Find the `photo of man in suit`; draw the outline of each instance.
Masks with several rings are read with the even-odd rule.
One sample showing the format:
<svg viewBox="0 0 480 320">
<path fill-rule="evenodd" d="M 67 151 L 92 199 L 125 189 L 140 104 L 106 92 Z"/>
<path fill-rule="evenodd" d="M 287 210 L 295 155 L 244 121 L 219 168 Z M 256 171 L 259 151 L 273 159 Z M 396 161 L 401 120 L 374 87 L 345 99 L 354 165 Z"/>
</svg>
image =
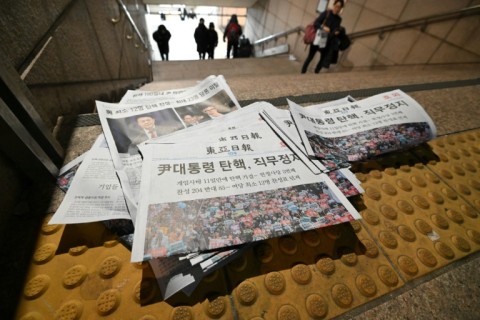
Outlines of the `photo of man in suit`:
<svg viewBox="0 0 480 320">
<path fill-rule="evenodd" d="M 135 150 L 137 145 L 145 141 L 159 137 L 176 131 L 184 128 L 182 123 L 172 109 L 163 109 L 165 110 L 160 110 L 153 113 L 141 114 L 135 116 L 130 120 L 133 125 L 133 127 L 129 133 L 131 144 L 129 148 L 129 153 Z"/>
</svg>

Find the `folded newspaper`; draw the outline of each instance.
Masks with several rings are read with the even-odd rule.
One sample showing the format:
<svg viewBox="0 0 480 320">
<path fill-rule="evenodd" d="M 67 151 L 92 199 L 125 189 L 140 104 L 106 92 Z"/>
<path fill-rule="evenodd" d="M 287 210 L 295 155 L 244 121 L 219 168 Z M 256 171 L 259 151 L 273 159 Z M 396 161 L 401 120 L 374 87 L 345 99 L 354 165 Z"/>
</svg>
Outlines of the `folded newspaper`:
<svg viewBox="0 0 480 320">
<path fill-rule="evenodd" d="M 400 90 L 393 90 L 358 101 L 318 109 L 304 108 L 291 101 L 288 101 L 292 117 L 295 123 L 307 155 L 318 159 L 329 160 L 340 166 L 345 165 L 349 162 L 370 159 L 385 153 L 393 151 L 400 151 L 430 140 L 436 136 L 436 128 L 431 118 L 415 100 Z"/>
<path fill-rule="evenodd" d="M 263 101 L 241 109 L 230 115 L 214 121 L 207 126 L 189 130 L 190 140 L 179 139 L 180 143 L 171 143 L 172 137 L 165 137 L 140 146 L 143 159 L 140 193 L 132 254 L 132 261 L 136 262 L 158 257 L 215 249 L 261 240 L 349 221 L 360 218 L 359 214 L 327 174 L 314 174 L 298 156 L 288 148 L 259 116 L 259 111 L 272 106 Z"/>
</svg>

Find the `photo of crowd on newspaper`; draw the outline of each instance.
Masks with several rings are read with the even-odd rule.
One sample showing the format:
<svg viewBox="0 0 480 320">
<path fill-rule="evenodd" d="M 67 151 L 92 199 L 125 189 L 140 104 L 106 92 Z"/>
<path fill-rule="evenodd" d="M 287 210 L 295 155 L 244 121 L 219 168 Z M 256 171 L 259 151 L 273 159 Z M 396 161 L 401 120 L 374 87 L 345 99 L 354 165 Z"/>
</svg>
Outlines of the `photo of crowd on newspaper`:
<svg viewBox="0 0 480 320">
<path fill-rule="evenodd" d="M 185 202 L 175 202 L 150 205 L 145 240 L 145 255 L 150 255 L 154 257 L 166 256 L 212 249 L 256 241 L 291 233 L 314 229 L 326 226 L 354 220 L 352 216 L 325 183 L 321 182 L 312 184 L 295 186 L 253 193 L 194 200 Z"/>
<path fill-rule="evenodd" d="M 316 157 L 333 161 L 340 166 L 348 161 L 355 161 L 366 160 L 388 152 L 406 149 L 427 141 L 431 139 L 433 134 L 429 125 L 423 121 L 419 123 L 408 123 L 388 126 L 360 132 L 352 135 L 331 138 L 323 137 L 307 131 L 305 131 L 310 144 Z"/>
</svg>

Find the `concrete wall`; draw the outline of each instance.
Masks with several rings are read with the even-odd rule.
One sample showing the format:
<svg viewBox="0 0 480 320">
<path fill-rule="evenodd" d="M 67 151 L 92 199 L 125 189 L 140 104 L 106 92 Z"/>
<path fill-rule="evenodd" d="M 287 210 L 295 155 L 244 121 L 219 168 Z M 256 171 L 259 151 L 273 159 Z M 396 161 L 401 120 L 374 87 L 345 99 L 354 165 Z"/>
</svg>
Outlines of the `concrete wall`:
<svg viewBox="0 0 480 320">
<path fill-rule="evenodd" d="M 0 7 L 0 55 L 2 62 L 12 67 L 18 74 L 18 78 L 14 79 L 22 84 L 28 94 L 26 95 L 49 130 L 54 131 L 59 116 L 74 116 L 84 113 L 92 113 L 95 109 L 95 99 L 117 103 L 127 89 L 135 88 L 151 80 L 151 66 L 149 52 L 142 43 L 116 0 L 41 0 L 37 1 L 17 0 L 5 0 Z M 0 152 L 0 176 L 3 182 L 0 200 L 0 214 L 9 214 L 22 195 L 29 184 L 25 176 L 15 165 L 14 149 Z M 145 7 L 140 0 L 122 0 L 144 39 L 148 40 L 145 21 Z"/>
<path fill-rule="evenodd" d="M 478 16 L 472 16 L 459 19 L 430 24 L 422 32 L 419 27 L 386 33 L 383 38 L 373 36 L 357 39 L 350 48 L 341 55 L 339 63 L 330 69 L 347 68 L 365 68 L 398 65 L 444 64 L 459 63 L 480 62 L 480 35 L 477 31 L 480 26 L 480 20 Z M 434 14 L 446 12 L 480 4 L 479 0 L 400 0 L 396 1 L 374 0 L 348 0 L 342 13 L 342 24 L 346 29 L 348 33 L 365 30 Z M 252 7 L 248 9 L 248 16 L 246 30 L 247 36 L 254 41 L 266 36 L 287 30 L 299 26 L 304 26 L 314 20 L 318 15 L 316 11 L 318 0 L 260 0 Z M 287 39 L 278 40 L 277 44 L 288 43 L 291 51 L 299 60 L 304 61 L 308 51 L 302 41 L 303 33 L 290 35 Z"/>
</svg>

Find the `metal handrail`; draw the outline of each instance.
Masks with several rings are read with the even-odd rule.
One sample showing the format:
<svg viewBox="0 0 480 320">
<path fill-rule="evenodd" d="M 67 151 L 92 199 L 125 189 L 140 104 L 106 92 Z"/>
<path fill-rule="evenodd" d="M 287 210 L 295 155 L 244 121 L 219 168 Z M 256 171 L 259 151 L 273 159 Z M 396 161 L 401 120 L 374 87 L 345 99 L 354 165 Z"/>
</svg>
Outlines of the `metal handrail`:
<svg viewBox="0 0 480 320">
<path fill-rule="evenodd" d="M 463 17 L 480 14 L 480 5 L 470 7 L 454 11 L 429 16 L 410 20 L 379 27 L 374 28 L 362 31 L 354 32 L 349 34 L 350 39 L 353 39 L 377 34 L 381 35 L 386 32 L 402 29 L 410 28 L 418 26 L 422 26 L 422 31 L 424 31 L 427 25 L 431 23 L 460 18 Z"/>
<path fill-rule="evenodd" d="M 146 50 L 148 47 L 139 30 L 130 14 L 130 13 L 125 5 L 122 0 L 117 0 L 118 3 L 120 8 L 122 9 L 127 18 L 134 29 L 136 33 L 143 45 Z"/>
<path fill-rule="evenodd" d="M 267 43 L 271 41 L 275 41 L 279 38 L 285 37 L 293 33 L 299 33 L 305 30 L 304 29 L 304 28 L 300 26 L 293 28 L 286 31 L 282 32 L 272 35 L 266 37 L 255 41 L 254 40 L 253 45 L 258 45 Z"/>
<path fill-rule="evenodd" d="M 350 39 L 353 39 L 377 34 L 381 35 L 386 32 L 419 26 L 422 26 L 422 32 L 429 23 L 432 23 L 480 14 L 480 5 L 470 7 L 445 13 L 438 14 L 406 21 L 384 26 L 374 28 L 362 31 L 354 32 L 349 34 Z M 254 45 L 262 45 L 271 41 L 275 41 L 280 38 L 285 37 L 293 33 L 297 33 L 304 32 L 304 27 L 299 26 L 289 30 L 265 37 L 253 42 Z"/>
</svg>

